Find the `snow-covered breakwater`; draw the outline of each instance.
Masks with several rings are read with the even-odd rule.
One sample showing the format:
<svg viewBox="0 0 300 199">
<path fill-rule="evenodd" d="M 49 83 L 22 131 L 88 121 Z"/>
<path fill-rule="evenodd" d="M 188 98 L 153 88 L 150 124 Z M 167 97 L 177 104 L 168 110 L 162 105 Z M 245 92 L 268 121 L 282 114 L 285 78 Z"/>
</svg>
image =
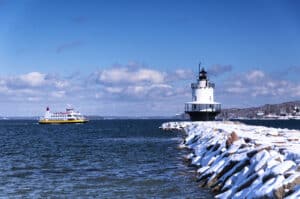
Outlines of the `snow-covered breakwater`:
<svg viewBox="0 0 300 199">
<path fill-rule="evenodd" d="M 187 157 L 193 165 L 198 167 L 197 174 L 197 178 L 201 186 L 211 188 L 216 194 L 216 198 L 300 198 L 300 131 L 284 129 L 269 128 L 260 126 L 251 126 L 239 123 L 215 121 L 213 122 L 171 122 L 162 124 L 162 129 L 167 130 L 179 130 L 184 132 L 186 136 L 181 146 L 191 149 L 191 153 Z"/>
</svg>

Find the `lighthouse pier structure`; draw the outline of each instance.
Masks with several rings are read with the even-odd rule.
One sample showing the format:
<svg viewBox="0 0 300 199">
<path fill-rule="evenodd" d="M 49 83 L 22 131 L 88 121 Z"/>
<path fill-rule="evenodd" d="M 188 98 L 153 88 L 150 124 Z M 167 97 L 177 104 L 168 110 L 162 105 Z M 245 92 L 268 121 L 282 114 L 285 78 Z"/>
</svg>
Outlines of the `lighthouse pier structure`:
<svg viewBox="0 0 300 199">
<path fill-rule="evenodd" d="M 192 101 L 190 102 L 185 103 L 185 113 L 187 113 L 192 121 L 210 121 L 215 119 L 216 115 L 220 113 L 221 111 L 221 104 L 217 102 L 214 101 L 214 91 L 215 85 L 208 80 L 207 76 L 207 72 L 203 68 L 200 70 L 201 65 L 199 63 L 199 75 L 196 83 L 192 83 L 191 85 L 192 91 Z"/>
</svg>

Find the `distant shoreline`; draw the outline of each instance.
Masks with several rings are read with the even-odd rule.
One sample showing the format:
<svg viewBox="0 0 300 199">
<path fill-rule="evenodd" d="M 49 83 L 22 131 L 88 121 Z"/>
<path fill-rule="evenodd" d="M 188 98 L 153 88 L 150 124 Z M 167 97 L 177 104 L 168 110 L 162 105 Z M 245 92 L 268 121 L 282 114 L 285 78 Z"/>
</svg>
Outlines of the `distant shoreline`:
<svg viewBox="0 0 300 199">
<path fill-rule="evenodd" d="M 167 117 L 159 116 L 148 116 L 150 117 L 144 116 L 137 117 L 123 116 L 89 116 L 85 116 L 90 120 L 123 120 L 121 119 L 128 120 L 149 120 L 154 119 L 171 120 L 179 120 L 173 117 L 171 117 L 165 116 Z M 1 121 L 10 120 L 37 120 L 41 117 L 39 116 L 20 116 L 16 117 L 1 117 L 0 119 Z"/>
</svg>

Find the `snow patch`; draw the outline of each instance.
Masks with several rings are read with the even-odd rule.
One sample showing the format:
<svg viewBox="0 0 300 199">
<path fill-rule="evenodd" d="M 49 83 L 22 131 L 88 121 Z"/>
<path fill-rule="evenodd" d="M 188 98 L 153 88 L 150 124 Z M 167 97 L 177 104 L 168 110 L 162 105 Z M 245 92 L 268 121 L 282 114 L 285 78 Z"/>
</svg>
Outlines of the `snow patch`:
<svg viewBox="0 0 300 199">
<path fill-rule="evenodd" d="M 250 126 L 236 122 L 219 122 L 214 121 L 210 122 L 171 122 L 162 124 L 161 128 L 165 130 L 175 130 L 183 132 L 186 136 L 181 145 L 186 148 L 191 149 L 192 153 L 186 156 L 190 163 L 198 167 L 197 172 L 198 181 L 201 186 L 210 188 L 217 193 L 216 198 L 296 198 L 300 198 L 300 131 L 284 129 L 271 128 L 260 126 Z"/>
</svg>

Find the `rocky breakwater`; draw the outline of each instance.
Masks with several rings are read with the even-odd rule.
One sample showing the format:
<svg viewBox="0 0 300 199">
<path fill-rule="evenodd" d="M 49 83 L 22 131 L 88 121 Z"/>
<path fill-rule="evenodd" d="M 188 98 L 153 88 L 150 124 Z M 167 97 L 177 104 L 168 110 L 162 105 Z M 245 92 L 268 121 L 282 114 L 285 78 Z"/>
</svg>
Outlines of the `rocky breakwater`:
<svg viewBox="0 0 300 199">
<path fill-rule="evenodd" d="M 300 198 L 300 131 L 284 129 L 278 129 L 259 126 L 251 126 L 239 123 L 229 122 L 171 122 L 162 124 L 162 129 L 167 130 L 178 130 L 185 133 L 185 137 L 181 146 L 192 150 L 186 157 L 192 165 L 197 166 L 197 179 L 201 187 L 207 187 L 216 193 L 216 198 L 289 198 Z"/>
</svg>

